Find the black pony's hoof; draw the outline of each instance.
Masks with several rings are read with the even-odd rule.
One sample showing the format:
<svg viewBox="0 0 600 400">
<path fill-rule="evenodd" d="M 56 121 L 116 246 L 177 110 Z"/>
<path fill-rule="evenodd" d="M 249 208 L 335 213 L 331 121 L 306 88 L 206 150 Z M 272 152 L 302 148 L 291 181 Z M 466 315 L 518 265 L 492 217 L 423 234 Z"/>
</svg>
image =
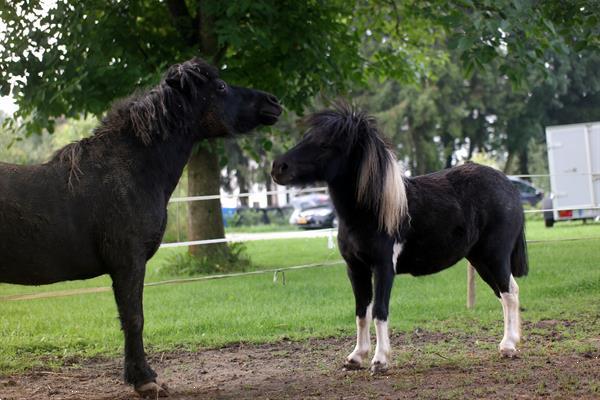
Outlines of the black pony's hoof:
<svg viewBox="0 0 600 400">
<path fill-rule="evenodd" d="M 344 362 L 343 370 L 345 371 L 354 370 L 358 370 L 362 369 L 361 363 L 358 362 L 353 359 L 347 359 L 345 363 Z"/>
<path fill-rule="evenodd" d="M 505 349 L 500 349 L 500 354 L 502 358 L 511 358 L 509 359 L 515 358 L 519 358 L 518 350 L 517 350 L 513 348 L 507 348 Z"/>
<path fill-rule="evenodd" d="M 169 397 L 169 393 L 165 384 L 160 385 L 155 382 L 149 382 L 135 387 L 135 390 L 141 398 L 148 399 L 155 399 L 160 397 L 164 398 L 165 397 Z"/>
<path fill-rule="evenodd" d="M 383 374 L 388 371 L 389 368 L 387 363 L 383 363 L 378 361 L 374 362 L 371 366 L 371 375 L 379 375 Z"/>
</svg>

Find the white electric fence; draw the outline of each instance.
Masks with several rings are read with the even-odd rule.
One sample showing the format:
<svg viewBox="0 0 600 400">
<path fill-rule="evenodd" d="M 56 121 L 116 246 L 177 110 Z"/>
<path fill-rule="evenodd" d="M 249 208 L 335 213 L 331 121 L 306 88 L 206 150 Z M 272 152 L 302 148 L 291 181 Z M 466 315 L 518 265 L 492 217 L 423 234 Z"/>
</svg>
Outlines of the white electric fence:
<svg viewBox="0 0 600 400">
<path fill-rule="evenodd" d="M 239 198 L 248 197 L 256 195 L 260 195 L 287 194 L 291 194 L 298 195 L 317 192 L 326 192 L 328 187 L 320 187 L 318 188 L 292 189 L 287 190 L 273 191 L 253 192 L 234 194 L 205 195 L 199 196 L 177 197 L 169 199 L 169 203 L 187 202 L 208 200 L 212 200 L 230 198 Z"/>
</svg>

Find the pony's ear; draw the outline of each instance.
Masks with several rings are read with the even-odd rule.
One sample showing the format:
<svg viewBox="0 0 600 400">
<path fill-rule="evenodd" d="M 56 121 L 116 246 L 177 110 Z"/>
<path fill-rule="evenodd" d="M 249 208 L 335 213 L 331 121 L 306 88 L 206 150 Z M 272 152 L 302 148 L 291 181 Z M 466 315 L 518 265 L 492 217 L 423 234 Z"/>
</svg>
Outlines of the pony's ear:
<svg viewBox="0 0 600 400">
<path fill-rule="evenodd" d="M 181 64 L 175 64 L 169 68 L 165 76 L 165 80 L 166 84 L 175 89 L 187 92 L 194 92 L 196 87 L 208 81 L 208 77 L 203 72 L 200 65 L 191 61 L 187 61 Z"/>
</svg>

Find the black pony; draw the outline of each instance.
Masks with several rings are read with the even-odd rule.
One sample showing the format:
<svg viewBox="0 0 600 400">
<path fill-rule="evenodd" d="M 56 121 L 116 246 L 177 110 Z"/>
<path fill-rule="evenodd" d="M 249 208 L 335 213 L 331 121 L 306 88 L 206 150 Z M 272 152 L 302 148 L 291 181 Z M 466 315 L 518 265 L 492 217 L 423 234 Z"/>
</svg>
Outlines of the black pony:
<svg viewBox="0 0 600 400">
<path fill-rule="evenodd" d="M 357 345 L 347 359 L 346 368 L 359 368 L 370 351 L 369 327 L 372 316 L 375 320 L 377 344 L 371 367 L 374 373 L 388 368 L 390 353 L 387 321 L 390 295 L 395 274 L 408 273 L 415 275 L 431 274 L 451 266 L 465 256 L 501 300 L 504 312 L 504 336 L 499 346 L 502 355 L 514 356 L 520 335 L 518 287 L 513 277 L 526 275 L 528 270 L 524 233 L 524 219 L 519 194 L 503 174 L 491 168 L 471 163 L 416 178 L 405 178 L 392 150 L 377 128 L 373 118 L 343 105 L 336 109 L 319 112 L 307 118 L 309 130 L 296 146 L 273 162 L 272 177 L 281 185 L 300 185 L 323 181 L 327 183 L 339 220 L 338 240 L 341 253 L 346 261 L 356 301 Z"/>
<path fill-rule="evenodd" d="M 0 163 L 0 282 L 29 285 L 39 285 L 68 280 L 86 279 L 106 274 L 111 276 L 125 340 L 125 379 L 142 395 L 166 395 L 166 391 L 156 383 L 156 374 L 146 362 L 142 340 L 143 316 L 142 296 L 146 262 L 152 257 L 160 245 L 167 221 L 167 203 L 191 154 L 193 145 L 201 139 L 245 133 L 262 124 L 271 125 L 277 121 L 282 109 L 273 95 L 245 88 L 230 86 L 218 78 L 218 70 L 199 59 L 194 59 L 170 67 L 161 83 L 149 91 L 139 93 L 116 103 L 90 137 L 71 144 L 58 151 L 50 161 L 42 165 L 24 166 Z"/>
</svg>

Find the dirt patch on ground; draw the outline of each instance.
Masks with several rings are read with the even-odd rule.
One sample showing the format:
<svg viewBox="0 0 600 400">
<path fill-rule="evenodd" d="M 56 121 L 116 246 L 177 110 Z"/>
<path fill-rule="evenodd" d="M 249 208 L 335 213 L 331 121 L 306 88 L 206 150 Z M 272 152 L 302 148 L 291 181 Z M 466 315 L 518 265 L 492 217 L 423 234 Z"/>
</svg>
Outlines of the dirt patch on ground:
<svg viewBox="0 0 600 400">
<path fill-rule="evenodd" d="M 470 399 L 493 398 L 530 399 L 536 398 L 555 399 L 573 398 L 584 399 L 600 399 L 600 338 L 580 339 L 581 346 L 566 347 L 553 345 L 564 338 L 565 321 L 547 321 L 524 326 L 531 332 L 525 339 L 520 356 L 515 359 L 503 359 L 495 351 L 499 338 L 483 335 L 470 335 L 459 332 L 443 333 L 425 332 L 418 329 L 412 334 L 393 334 L 394 364 L 387 374 L 372 377 L 368 370 L 343 371 L 341 367 L 344 358 L 353 348 L 354 338 L 333 338 L 295 342 L 285 341 L 264 345 L 240 345 L 194 352 L 180 351 L 152 354 L 149 360 L 162 380 L 168 385 L 172 399 L 402 399 Z M 121 359 L 92 359 L 56 370 L 36 370 L 23 374 L 0 377 L 0 399 L 50 399 L 54 400 L 79 399 L 130 399 L 138 397 L 121 379 L 122 363 Z"/>
</svg>

